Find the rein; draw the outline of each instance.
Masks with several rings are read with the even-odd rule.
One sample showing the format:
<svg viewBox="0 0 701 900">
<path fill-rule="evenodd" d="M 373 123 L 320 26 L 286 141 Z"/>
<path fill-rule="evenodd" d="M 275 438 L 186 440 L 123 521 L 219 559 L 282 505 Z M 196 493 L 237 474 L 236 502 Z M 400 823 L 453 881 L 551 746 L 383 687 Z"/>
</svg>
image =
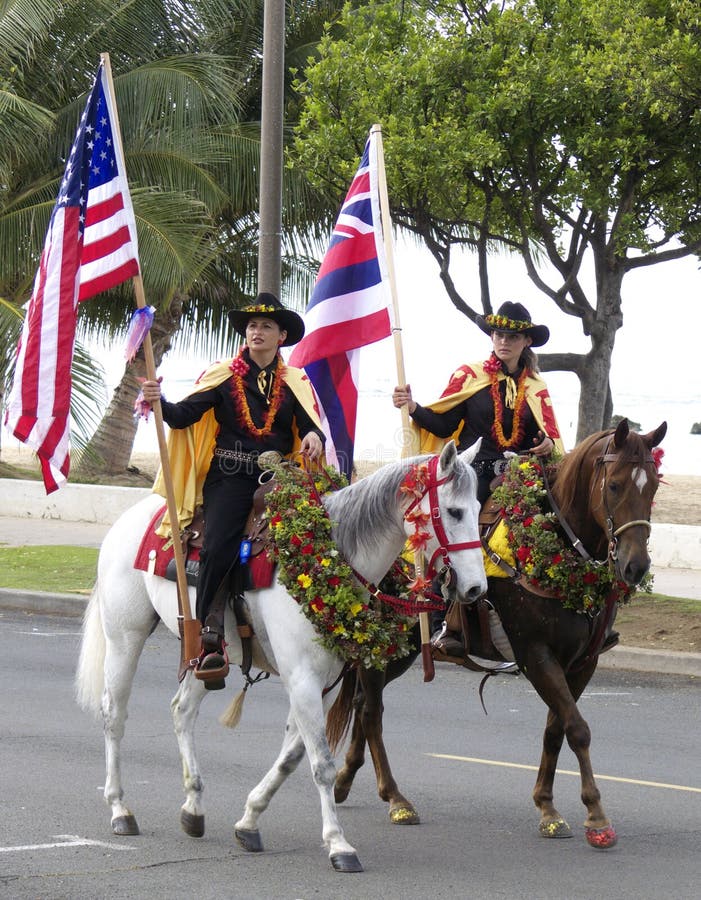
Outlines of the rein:
<svg viewBox="0 0 701 900">
<path fill-rule="evenodd" d="M 438 498 L 438 488 L 453 479 L 453 473 L 439 479 L 437 473 L 439 458 L 434 455 L 427 463 L 428 479 L 421 492 L 417 494 L 403 514 L 403 520 L 419 505 L 428 492 L 432 526 L 439 545 L 431 556 L 426 573 L 428 578 L 441 577 L 451 571 L 449 551 L 458 551 L 466 549 L 476 549 L 481 547 L 481 540 L 456 543 L 450 543 L 442 519 Z M 351 566 L 354 577 L 374 597 L 401 611 L 406 616 L 416 616 L 423 612 L 445 611 L 445 604 L 443 598 L 434 593 L 423 591 L 424 601 L 412 601 L 384 593 L 374 584 L 365 578 Z M 309 488 L 320 504 L 321 496 L 312 477 L 309 477 Z M 442 557 L 443 564 L 440 570 L 436 569 L 435 561 L 438 556 Z"/>
</svg>

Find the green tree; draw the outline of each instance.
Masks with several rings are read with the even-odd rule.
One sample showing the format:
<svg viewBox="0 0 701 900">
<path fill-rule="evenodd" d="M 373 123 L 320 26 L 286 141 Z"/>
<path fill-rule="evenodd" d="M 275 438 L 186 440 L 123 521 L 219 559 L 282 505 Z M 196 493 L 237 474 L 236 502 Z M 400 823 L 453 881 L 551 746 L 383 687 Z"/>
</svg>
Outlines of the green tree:
<svg viewBox="0 0 701 900">
<path fill-rule="evenodd" d="M 5 49 L 0 67 L 0 293 L 19 307 L 28 297 L 70 143 L 102 50 L 110 52 L 129 180 L 137 222 L 140 256 L 147 299 L 158 311 L 153 340 L 157 365 L 175 340 L 196 350 L 227 343 L 229 336 L 226 312 L 256 291 L 260 78 L 263 0 L 158 0 L 49 3 L 45 0 L 9 0 L 0 9 L 0 47 Z M 289 170 L 285 188 L 285 220 L 288 252 L 284 274 L 291 291 L 307 285 L 314 272 L 309 250 L 330 212 L 295 170 Z M 89 445 L 89 461 L 106 471 L 121 471 L 128 463 L 135 431 L 132 409 L 144 363 L 139 358 L 126 369 L 105 417 Z M 128 284 L 82 306 L 79 327 L 83 337 L 122 340 L 134 301 Z M 309 44 L 309 31 L 319 36 L 324 20 L 342 5 L 325 1 L 290 5 L 289 27 L 301 53 Z"/>
<path fill-rule="evenodd" d="M 609 373 L 616 332 L 622 326 L 621 285 L 628 272 L 700 252 L 701 244 L 701 115 L 699 108 L 701 73 L 701 18 L 696 4 L 687 0 L 521 0 L 495 3 L 468 0 L 455 4 L 373 2 L 344 14 L 342 38 L 323 40 L 319 60 L 308 67 L 298 87 L 306 96 L 295 149 L 312 167 L 319 185 L 335 192 L 344 184 L 371 123 L 382 122 L 390 200 L 394 223 L 419 235 L 435 258 L 450 301 L 470 319 L 493 309 L 488 277 L 496 247 L 522 255 L 528 277 L 564 313 L 578 318 L 591 346 L 586 354 L 541 354 L 542 369 L 573 371 L 581 381 L 578 438 L 607 425 L 611 412 Z M 460 296 L 450 272 L 454 248 L 469 247 L 479 256 L 480 285 L 471 298 Z M 582 265 L 593 260 L 595 286 L 588 287 Z"/>
</svg>

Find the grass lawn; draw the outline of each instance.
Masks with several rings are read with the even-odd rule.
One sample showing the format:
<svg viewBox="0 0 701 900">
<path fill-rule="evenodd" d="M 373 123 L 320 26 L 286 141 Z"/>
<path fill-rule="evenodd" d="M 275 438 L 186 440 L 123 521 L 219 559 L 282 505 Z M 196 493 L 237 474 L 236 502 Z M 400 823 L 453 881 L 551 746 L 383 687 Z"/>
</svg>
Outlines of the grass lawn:
<svg viewBox="0 0 701 900">
<path fill-rule="evenodd" d="M 98 549 L 69 546 L 22 546 L 20 547 L 0 547 L 0 588 L 23 590 L 43 591 L 53 593 L 89 593 L 95 580 L 98 553 Z"/>
</svg>

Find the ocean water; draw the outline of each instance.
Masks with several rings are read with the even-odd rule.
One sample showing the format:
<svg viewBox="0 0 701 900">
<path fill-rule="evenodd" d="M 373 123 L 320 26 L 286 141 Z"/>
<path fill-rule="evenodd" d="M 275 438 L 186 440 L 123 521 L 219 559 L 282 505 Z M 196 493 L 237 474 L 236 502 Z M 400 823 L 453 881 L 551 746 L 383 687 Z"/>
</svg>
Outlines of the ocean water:
<svg viewBox="0 0 701 900">
<path fill-rule="evenodd" d="M 691 435 L 692 423 L 701 421 L 701 406 L 693 400 L 671 400 L 666 397 L 623 393 L 615 397 L 614 412 L 640 424 L 642 432 L 646 433 L 655 429 L 661 422 L 666 421 L 668 425 L 667 433 L 661 445 L 664 451 L 662 473 L 701 475 L 701 435 Z M 401 449 L 402 433 L 399 412 L 391 405 L 391 390 L 362 391 L 360 395 L 356 435 L 356 459 L 387 461 L 398 458 Z M 548 383 L 565 446 L 569 450 L 575 445 L 579 398 L 560 385 L 557 376 L 549 375 Z"/>
</svg>

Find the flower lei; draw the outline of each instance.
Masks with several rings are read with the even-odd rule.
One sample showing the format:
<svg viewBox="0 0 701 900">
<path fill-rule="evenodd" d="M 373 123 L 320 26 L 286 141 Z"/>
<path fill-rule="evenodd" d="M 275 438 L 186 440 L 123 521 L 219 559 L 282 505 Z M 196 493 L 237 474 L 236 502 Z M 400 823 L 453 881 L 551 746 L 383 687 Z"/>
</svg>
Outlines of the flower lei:
<svg viewBox="0 0 701 900">
<path fill-rule="evenodd" d="M 560 531 L 556 515 L 550 509 L 543 481 L 541 465 L 533 458 L 520 462 L 514 458 L 505 474 L 503 483 L 493 492 L 493 499 L 499 504 L 507 526 L 509 544 L 514 550 L 518 567 L 535 587 L 553 593 L 565 607 L 581 612 L 596 611 L 603 608 L 612 595 L 615 603 L 626 603 L 637 590 L 620 581 L 608 566 L 585 560 L 572 548 Z M 649 590 L 650 578 L 643 581 L 642 590 Z"/>
<path fill-rule="evenodd" d="M 264 437 L 271 433 L 273 424 L 282 402 L 284 387 L 284 377 L 286 369 L 279 356 L 277 358 L 277 366 L 272 374 L 273 380 L 273 386 L 262 428 L 256 426 L 252 419 L 249 406 L 246 398 L 243 378 L 250 370 L 250 366 L 243 355 L 245 346 L 229 366 L 232 373 L 232 395 L 236 409 L 238 424 L 250 434 L 257 437 Z"/>
<path fill-rule="evenodd" d="M 490 392 L 494 407 L 494 418 L 491 430 L 492 438 L 500 449 L 505 450 L 521 447 L 525 431 L 525 420 L 523 414 L 526 404 L 526 387 L 527 371 L 525 367 L 519 376 L 516 396 L 514 404 L 514 411 L 510 438 L 506 437 L 503 430 L 503 415 L 504 411 L 499 384 L 498 374 L 502 369 L 501 362 L 493 353 L 483 365 L 484 370 L 490 377 Z"/>
<path fill-rule="evenodd" d="M 277 484 L 267 497 L 271 552 L 279 563 L 278 579 L 287 589 L 319 633 L 318 640 L 325 648 L 367 668 L 384 669 L 389 661 L 406 656 L 410 651 L 409 638 L 414 619 L 397 613 L 393 609 L 373 604 L 369 594 L 355 582 L 351 568 L 342 558 L 331 535 L 332 524 L 319 497 L 320 490 L 337 489 L 347 484 L 344 477 L 331 468 L 325 468 L 326 483 L 313 484 L 312 477 L 288 465 L 275 468 Z"/>
</svg>

